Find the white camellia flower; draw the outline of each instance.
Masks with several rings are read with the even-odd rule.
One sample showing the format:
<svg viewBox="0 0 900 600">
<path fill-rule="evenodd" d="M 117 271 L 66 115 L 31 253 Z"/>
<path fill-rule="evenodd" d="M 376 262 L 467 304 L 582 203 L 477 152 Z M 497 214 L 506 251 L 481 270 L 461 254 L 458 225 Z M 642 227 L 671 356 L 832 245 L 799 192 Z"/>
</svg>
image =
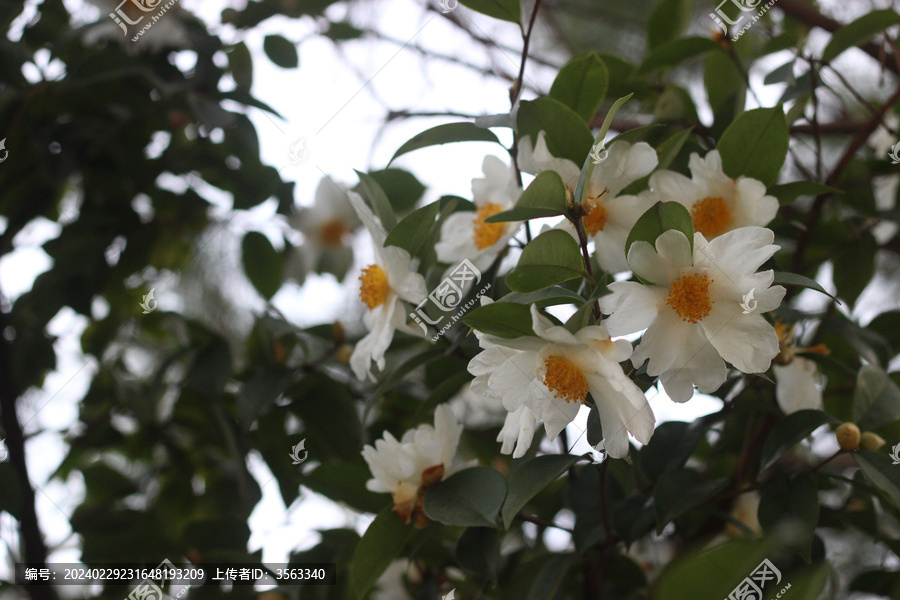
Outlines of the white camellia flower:
<svg viewBox="0 0 900 600">
<path fill-rule="evenodd" d="M 463 426 L 459 425 L 451 408 L 445 404 L 436 409 L 434 426 L 424 424 L 405 433 L 399 441 L 389 432 L 385 432 L 384 438 L 376 441 L 374 446 L 366 445 L 361 453 L 368 464 L 373 476 L 366 484 L 367 489 L 374 492 L 392 494 L 394 505 L 393 511 L 407 524 L 414 512 L 418 524 L 427 523 L 427 519 L 421 509 L 422 496 L 420 492 L 450 475 Z"/>
<path fill-rule="evenodd" d="M 662 170 L 652 174 L 649 184 L 654 200 L 675 201 L 685 206 L 691 214 L 695 231 L 702 233 L 708 241 L 729 231 L 748 226 L 765 226 L 774 219 L 779 207 L 778 199 L 766 194 L 766 187 L 758 180 L 742 176 L 735 180 L 723 173 L 721 157 L 718 151 L 712 150 L 703 159 L 698 154 L 692 153 L 688 164 L 692 175 L 690 179 L 678 173 Z"/>
<path fill-rule="evenodd" d="M 468 369 L 475 377 L 471 385 L 476 393 L 501 399 L 509 414 L 498 440 L 503 442 L 502 451 L 517 458 L 523 456 L 531 444 L 536 422 L 543 419 L 548 437 L 552 440 L 573 420 L 590 392 L 598 408 L 603 430 L 605 447 L 610 456 L 621 459 L 628 454 L 628 431 L 644 445 L 648 442 L 654 430 L 655 418 L 644 394 L 624 373 L 619 363 L 628 359 L 632 351 L 631 344 L 624 340 L 611 341 L 604 326 L 588 326 L 573 334 L 563 327 L 554 325 L 532 305 L 531 311 L 535 336 L 504 339 L 481 333 L 476 333 L 483 351 L 469 363 Z"/>
<path fill-rule="evenodd" d="M 470 385 L 464 385 L 461 389 L 448 403 L 459 417 L 460 422 L 470 429 L 481 429 L 493 427 L 502 424 L 508 414 L 501 401 L 494 397 L 482 395 L 475 392 Z"/>
<path fill-rule="evenodd" d="M 729 232 L 709 242 L 698 231 L 694 236 L 693 256 L 687 237 L 680 231 L 670 229 L 659 236 L 654 247 L 645 241 L 634 242 L 628 253 L 629 266 L 648 284 L 626 281 L 612 283 L 609 288 L 613 293 L 600 299 L 601 311 L 612 316 L 605 322 L 612 336 L 645 331 L 631 361 L 637 367 L 649 358 L 647 374 L 659 377 L 670 398 L 681 403 L 693 397 L 693 383 L 704 393 L 714 392 L 727 378 L 726 360 L 745 373 L 760 373 L 767 370 L 779 347 L 775 330 L 761 315 L 779 306 L 786 290 L 781 286 L 772 286 L 774 271 L 756 272 L 758 268 L 778 250 L 772 231 L 759 227 L 746 227 Z M 751 312 L 744 314 L 741 303 L 752 290 L 757 303 Z"/>
<path fill-rule="evenodd" d="M 362 321 L 370 332 L 357 343 L 350 358 L 350 365 L 358 380 L 373 379 L 370 363 L 374 360 L 380 371 L 385 365 L 384 354 L 392 342 L 395 330 L 402 329 L 412 332 L 418 332 L 407 325 L 403 300 L 416 305 L 425 299 L 427 292 L 424 278 L 411 269 L 411 259 L 408 252 L 395 246 L 384 247 L 386 235 L 377 218 L 358 194 L 349 191 L 348 198 L 372 237 L 374 248 L 375 262 L 363 269 L 360 278 L 360 300 L 369 308 Z"/>
<path fill-rule="evenodd" d="M 595 255 L 598 262 L 605 271 L 615 273 L 628 270 L 624 250 L 627 237 L 638 218 L 655 203 L 647 193 L 636 195 L 619 195 L 622 190 L 634 181 L 651 173 L 658 164 L 657 154 L 652 147 L 643 142 L 632 145 L 625 142 L 614 142 L 609 148 L 607 158 L 594 166 L 584 205 L 587 213 L 582 219 L 587 236 L 595 242 Z M 549 170 L 557 172 L 570 190 L 574 191 L 582 168 L 569 160 L 554 157 L 549 151 L 542 130 L 533 149 L 530 137 L 521 139 L 518 162 L 523 171 L 534 174 Z M 559 225 L 575 235 L 574 227 L 567 219 Z"/>
<path fill-rule="evenodd" d="M 302 246 L 294 249 L 288 254 L 285 265 L 285 276 L 302 285 L 308 273 L 315 271 L 323 271 L 332 273 L 341 281 L 352 264 L 353 255 L 351 244 L 353 232 L 360 226 L 361 222 L 348 198 L 349 186 L 333 182 L 329 177 L 323 177 L 317 187 L 313 206 L 300 208 L 288 218 L 291 227 L 303 233 L 304 241 Z"/>
<path fill-rule="evenodd" d="M 476 212 L 463 211 L 450 214 L 442 225 L 440 239 L 435 247 L 439 261 L 454 264 L 468 258 L 480 270 L 486 269 L 506 246 L 519 229 L 522 222 L 485 223 L 485 219 L 514 207 L 522 192 L 515 171 L 495 156 L 489 155 L 484 158 L 482 167 L 485 177 L 472 179 L 473 200 L 476 206 Z"/>
<path fill-rule="evenodd" d="M 787 414 L 806 409 L 820 409 L 822 405 L 822 391 L 824 387 L 823 377 L 816 363 L 811 359 L 795 355 L 800 352 L 806 352 L 827 355 L 830 351 L 822 344 L 807 348 L 798 347 L 793 344 L 793 327 L 777 321 L 775 327 L 780 346 L 780 353 L 775 357 L 773 367 L 776 384 L 776 399 L 782 411 Z"/>
</svg>

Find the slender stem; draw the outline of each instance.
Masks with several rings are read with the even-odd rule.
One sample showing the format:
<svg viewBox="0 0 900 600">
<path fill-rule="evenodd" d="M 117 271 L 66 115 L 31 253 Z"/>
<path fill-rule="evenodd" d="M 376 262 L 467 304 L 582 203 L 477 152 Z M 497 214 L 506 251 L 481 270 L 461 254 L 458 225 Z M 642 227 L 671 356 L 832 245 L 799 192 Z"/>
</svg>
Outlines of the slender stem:
<svg viewBox="0 0 900 600">
<path fill-rule="evenodd" d="M 531 515 L 527 515 L 522 513 L 518 513 L 515 518 L 519 520 L 532 523 L 544 527 L 550 527 L 562 530 L 573 534 L 573 530 L 539 518 Z"/>
<path fill-rule="evenodd" d="M 571 215 L 567 215 L 569 219 L 575 227 L 578 237 L 586 272 L 587 272 L 593 282 L 594 279 L 593 269 L 591 265 L 590 256 L 587 246 L 587 238 L 582 219 L 580 214 L 577 216 Z M 599 321 L 602 315 L 599 304 L 599 300 L 594 301 L 593 313 L 596 320 Z M 590 289 L 592 295 L 595 288 L 593 284 Z"/>
</svg>

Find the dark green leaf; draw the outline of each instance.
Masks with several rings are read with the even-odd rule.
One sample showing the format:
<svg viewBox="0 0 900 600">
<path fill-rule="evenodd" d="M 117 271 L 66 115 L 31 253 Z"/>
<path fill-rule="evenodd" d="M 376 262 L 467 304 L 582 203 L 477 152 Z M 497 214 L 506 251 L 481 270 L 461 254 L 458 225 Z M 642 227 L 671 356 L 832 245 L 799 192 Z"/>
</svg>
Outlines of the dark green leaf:
<svg viewBox="0 0 900 600">
<path fill-rule="evenodd" d="M 498 302 L 510 302 L 527 305 L 534 304 L 541 308 L 552 305 L 567 304 L 574 304 L 577 306 L 584 304 L 585 300 L 582 296 L 566 288 L 559 286 L 553 286 L 535 292 L 524 294 L 516 292 L 511 292 L 498 300 Z"/>
<path fill-rule="evenodd" d="M 419 251 L 430 236 L 440 209 L 440 202 L 434 202 L 412 212 L 403 219 L 392 229 L 385 242 L 385 246 L 397 246 L 408 251 L 411 256 L 417 256 Z"/>
<path fill-rule="evenodd" d="M 900 419 L 900 389 L 882 369 L 873 365 L 863 365 L 858 374 L 853 399 L 853 407 L 854 421 L 862 430 L 873 430 Z"/>
<path fill-rule="evenodd" d="M 480 577 L 495 581 L 497 576 L 497 572 L 500 562 L 500 531 L 494 528 L 482 527 L 472 527 L 467 529 L 460 538 L 456 550 L 456 557 L 459 564 L 462 568 Z"/>
<path fill-rule="evenodd" d="M 797 181 L 770 187 L 767 191 L 768 194 L 777 198 L 782 205 L 791 203 L 797 198 L 801 196 L 816 196 L 827 193 L 840 193 L 839 190 L 815 181 Z"/>
<path fill-rule="evenodd" d="M 428 488 L 424 496 L 423 504 L 426 516 L 433 520 L 447 525 L 485 527 L 497 527 L 497 518 L 506 494 L 506 482 L 500 473 L 487 467 L 472 467 L 454 474 L 447 479 Z"/>
<path fill-rule="evenodd" d="M 834 34 L 822 54 L 822 61 L 829 62 L 848 49 L 862 44 L 876 34 L 892 26 L 900 24 L 900 16 L 894 10 L 888 9 L 872 11 L 838 30 Z"/>
<path fill-rule="evenodd" d="M 781 105 L 771 108 L 761 108 L 745 112 L 732 122 L 720 139 L 717 148 L 721 155 L 724 172 L 732 178 L 743 176 L 757 179 L 767 186 L 772 185 L 777 179 L 786 157 L 788 148 L 789 133 L 787 124 Z"/>
<path fill-rule="evenodd" d="M 532 317 L 528 306 L 509 302 L 495 302 L 480 307 L 466 314 L 462 319 L 465 324 L 474 329 L 489 334 L 504 338 L 513 338 L 525 336 L 533 336 L 534 332 L 532 328 Z"/>
<path fill-rule="evenodd" d="M 522 293 L 530 293 L 560 283 L 584 276 L 584 266 L 578 242 L 567 232 L 562 230 L 550 230 L 533 239 L 524 249 L 516 267 L 506 278 L 506 282 L 510 289 Z"/>
<path fill-rule="evenodd" d="M 251 88 L 253 80 L 253 69 L 252 58 L 248 49 L 245 43 L 241 42 L 232 47 L 227 55 L 232 76 L 239 88 L 246 90 Z"/>
<path fill-rule="evenodd" d="M 486 223 L 517 221 L 522 221 L 530 219 L 557 216 L 565 213 L 566 207 L 566 187 L 559 175 L 554 171 L 545 171 L 536 177 L 522 194 L 515 207 L 509 210 L 501 212 L 485 219 Z"/>
<path fill-rule="evenodd" d="M 329 463 L 320 465 L 313 471 L 303 475 L 300 480 L 302 484 L 313 491 L 323 495 L 333 501 L 343 503 L 359 511 L 377 513 L 387 505 L 391 505 L 391 497 L 386 494 L 380 494 L 369 491 L 365 485 L 371 474 L 367 466 L 361 463 Z"/>
<path fill-rule="evenodd" d="M 760 461 L 760 472 L 765 471 L 787 452 L 821 426 L 833 422 L 834 419 L 821 410 L 801 410 L 789 415 L 777 423 L 770 432 L 763 446 Z"/>
<path fill-rule="evenodd" d="M 758 510 L 758 519 L 764 530 L 778 539 L 786 546 L 795 551 L 809 563 L 813 538 L 818 522 L 819 511 L 818 490 L 811 476 L 806 474 L 799 474 L 788 478 L 779 479 L 765 487 L 762 493 Z"/>
<path fill-rule="evenodd" d="M 589 124 L 605 98 L 609 82 L 609 74 L 605 64 L 596 54 L 592 53 L 572 59 L 560 70 L 552 85 L 548 96 L 561 102 L 578 114 Z"/>
<path fill-rule="evenodd" d="M 661 533 L 668 523 L 691 510 L 703 504 L 726 488 L 728 484 L 728 479 L 722 478 L 709 481 L 702 475 L 694 471 L 686 470 L 676 470 L 663 474 L 658 480 L 653 492 L 657 534 Z"/>
<path fill-rule="evenodd" d="M 416 135 L 401 146 L 390 160 L 389 164 L 402 155 L 426 147 L 464 141 L 478 141 L 500 143 L 498 138 L 489 130 L 468 122 L 462 122 L 439 125 Z"/>
<path fill-rule="evenodd" d="M 879 489 L 895 508 L 900 509 L 900 470 L 889 455 L 884 453 L 862 450 L 853 454 L 855 460 L 869 480 Z"/>
<path fill-rule="evenodd" d="M 414 175 L 405 170 L 397 168 L 389 168 L 368 173 L 381 187 L 396 213 L 405 213 L 413 209 L 424 193 L 425 187 Z"/>
<path fill-rule="evenodd" d="M 737 585 L 752 572 L 769 553 L 771 544 L 765 540 L 757 541 L 741 541 L 727 542 L 698 552 L 686 554 L 667 566 L 656 582 L 654 600 L 682 600 L 691 599 L 713 600 L 727 598 Z"/>
<path fill-rule="evenodd" d="M 871 233 L 866 232 L 843 246 L 833 260 L 833 280 L 839 297 L 844 300 L 852 307 L 860 295 L 873 278 L 875 270 L 875 255 L 878 249 L 878 245 Z"/>
<path fill-rule="evenodd" d="M 661 0 L 655 7 L 648 20 L 647 33 L 649 48 L 655 48 L 680 36 L 691 22 L 694 6 L 694 0 Z"/>
<path fill-rule="evenodd" d="M 276 252 L 266 236 L 258 232 L 249 232 L 244 238 L 242 243 L 243 261 L 244 270 L 248 278 L 262 297 L 268 300 L 280 289 L 282 283 L 282 256 Z"/>
<path fill-rule="evenodd" d="M 792 273 L 775 271 L 774 276 L 773 285 L 795 285 L 814 290 L 830 297 L 836 300 L 836 298 L 827 292 L 819 283 L 812 279 L 798 274 Z"/>
<path fill-rule="evenodd" d="M 284 68 L 296 68 L 299 63 L 299 59 L 295 45 L 280 35 L 271 34 L 264 37 L 264 51 L 271 61 L 278 66 Z"/>
<path fill-rule="evenodd" d="M 358 171 L 356 172 L 360 180 L 359 191 L 370 204 L 374 213 L 379 219 L 386 236 L 393 229 L 396 224 L 396 218 L 391 204 L 384 191 L 375 179 L 369 174 Z"/>
<path fill-rule="evenodd" d="M 684 206 L 676 202 L 665 202 L 659 201 L 639 218 L 630 232 L 626 241 L 626 256 L 632 244 L 637 241 L 645 241 L 655 248 L 656 239 L 664 232 L 672 229 L 680 231 L 685 235 L 693 252 L 693 224 L 690 214 Z"/>
<path fill-rule="evenodd" d="M 532 498 L 581 458 L 571 455 L 543 455 L 519 461 L 514 463 L 509 476 L 509 488 L 502 510 L 503 522 L 508 530 L 516 515 L 526 504 Z"/>
<path fill-rule="evenodd" d="M 517 121 L 519 136 L 530 136 L 532 147 L 536 144 L 539 132 L 544 130 L 548 149 L 554 157 L 570 159 L 577 165 L 582 164 L 590 152 L 594 139 L 589 129 L 582 118 L 566 105 L 552 98 L 540 98 L 532 101 L 521 101 L 517 116 Z M 576 182 L 563 182 L 570 186 Z"/>
<path fill-rule="evenodd" d="M 567 574 L 573 565 L 573 556 L 568 554 L 550 556 L 539 570 L 525 600 L 545 600 L 557 598 L 561 592 L 565 582 Z"/>
<path fill-rule="evenodd" d="M 461 0 L 460 4 L 483 14 L 499 19 L 515 23 L 519 23 L 521 19 L 521 15 L 520 0 Z M 454 1 L 448 0 L 447 6 L 453 7 L 456 5 Z M 441 12 L 449 12 L 445 10 Z"/>
<path fill-rule="evenodd" d="M 416 531 L 412 525 L 405 525 L 389 506 L 380 512 L 366 530 L 357 546 L 350 564 L 350 587 L 353 599 L 360 600 L 366 597 L 368 591 L 387 568 L 399 555 Z"/>
<path fill-rule="evenodd" d="M 692 453 L 708 426 L 704 421 L 698 420 L 691 423 L 672 421 L 666 422 L 657 427 L 649 443 L 641 449 L 639 456 L 641 467 L 650 479 L 655 481 L 665 473 L 682 468 Z"/>
<path fill-rule="evenodd" d="M 673 66 L 710 51 L 719 50 L 718 45 L 709 38 L 692 37 L 677 39 L 660 46 L 652 51 L 639 68 L 638 73 L 646 73 L 658 68 Z"/>
</svg>

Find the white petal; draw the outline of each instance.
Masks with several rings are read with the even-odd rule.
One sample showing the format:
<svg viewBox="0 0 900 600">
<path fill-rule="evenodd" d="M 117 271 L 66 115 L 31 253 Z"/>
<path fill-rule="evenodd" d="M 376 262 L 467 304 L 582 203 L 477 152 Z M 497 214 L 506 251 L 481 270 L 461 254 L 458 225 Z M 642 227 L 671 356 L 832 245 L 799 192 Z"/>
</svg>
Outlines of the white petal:
<svg viewBox="0 0 900 600">
<path fill-rule="evenodd" d="M 758 313 L 743 314 L 740 306 L 729 305 L 717 307 L 701 323 L 711 343 L 723 358 L 745 373 L 758 373 L 766 371 L 779 351 L 777 336 L 773 327 Z"/>
<path fill-rule="evenodd" d="M 376 254 L 380 251 L 387 236 L 386 232 L 380 221 L 368 206 L 360 195 L 354 192 L 350 191 L 347 196 L 360 220 L 369 232 L 371 236 L 376 249 Z"/>
<path fill-rule="evenodd" d="M 822 405 L 822 378 L 816 363 L 809 359 L 800 356 L 794 358 L 786 365 L 773 365 L 773 370 L 776 382 L 776 398 L 781 409 L 787 414 L 806 409 L 820 409 Z"/>
<path fill-rule="evenodd" d="M 636 282 L 623 281 L 610 284 L 609 288 L 613 293 L 599 299 L 601 310 L 604 314 L 611 315 L 604 323 L 611 335 L 616 336 L 639 332 L 648 327 L 658 315 L 660 303 L 664 301 L 666 290 L 653 286 L 646 286 Z"/>
<path fill-rule="evenodd" d="M 519 458 L 525 455 L 532 443 L 537 420 L 530 409 L 523 405 L 517 410 L 507 414 L 503 427 L 496 440 L 502 442 L 501 453 L 506 454 L 513 453 L 513 458 Z"/>
<path fill-rule="evenodd" d="M 350 358 L 350 366 L 358 380 L 374 379 L 371 373 L 371 361 L 375 361 L 379 369 L 383 369 L 385 365 L 384 354 L 392 342 L 395 328 L 404 323 L 404 315 L 399 299 L 389 297 L 385 303 L 368 312 L 364 317 L 364 321 L 370 329 L 369 333 L 357 343 Z"/>
<path fill-rule="evenodd" d="M 771 243 L 775 237 L 771 230 L 760 227 L 743 227 L 725 233 L 710 241 L 705 248 L 699 248 L 695 243 L 694 262 L 696 266 L 708 266 L 716 275 L 720 274 L 726 277 L 735 274 L 752 274 L 781 247 Z"/>
<path fill-rule="evenodd" d="M 473 223 L 476 214 L 471 211 L 461 211 L 449 215 L 442 225 L 440 239 L 435 246 L 438 260 L 442 262 L 455 264 L 464 259 L 475 257 L 479 252 L 474 242 Z"/>
<path fill-rule="evenodd" d="M 681 174 L 665 170 L 660 170 L 652 174 L 649 181 L 649 186 L 656 200 L 678 202 L 683 205 L 689 210 L 695 202 L 703 197 L 701 188 L 690 179 Z"/>
<path fill-rule="evenodd" d="M 394 246 L 390 246 L 382 249 L 382 255 L 385 262 L 384 266 L 387 273 L 389 284 L 400 298 L 417 305 L 425 299 L 427 292 L 424 277 L 411 270 L 411 260 L 407 251 Z"/>
<path fill-rule="evenodd" d="M 530 308 L 532 319 L 533 330 L 537 336 L 548 341 L 559 344 L 578 344 L 577 338 L 564 327 L 555 325 L 546 317 L 541 315 L 536 305 L 532 304 Z"/>
</svg>

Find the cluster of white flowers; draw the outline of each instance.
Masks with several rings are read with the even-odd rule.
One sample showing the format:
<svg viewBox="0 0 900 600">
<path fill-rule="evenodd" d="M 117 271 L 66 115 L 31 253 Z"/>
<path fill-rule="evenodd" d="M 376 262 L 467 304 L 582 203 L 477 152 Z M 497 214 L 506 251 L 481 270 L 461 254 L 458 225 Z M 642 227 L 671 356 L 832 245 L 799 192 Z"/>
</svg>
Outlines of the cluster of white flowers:
<svg viewBox="0 0 900 600">
<path fill-rule="evenodd" d="M 779 307 L 786 289 L 773 284 L 774 271 L 757 271 L 779 249 L 767 225 L 777 213 L 778 203 L 761 182 L 746 177 L 730 178 L 723 171 L 719 152 L 690 156 L 691 178 L 658 168 L 657 154 L 648 144 L 617 142 L 608 147 L 608 159 L 595 167 L 587 188 L 582 223 L 598 264 L 610 274 L 632 271 L 636 280 L 616 281 L 598 304 L 606 319 L 572 333 L 530 306 L 534 335 L 508 339 L 475 331 L 482 350 L 467 367 L 475 379 L 459 398 L 476 398 L 481 405 L 505 410 L 505 421 L 499 435 L 502 452 L 521 458 L 529 448 L 540 420 L 551 441 L 572 421 L 590 396 L 598 410 L 604 438 L 600 446 L 610 457 L 623 458 L 629 453 L 629 433 L 641 444 L 650 442 L 656 419 L 644 393 L 623 370 L 624 361 L 658 379 L 672 400 L 683 402 L 693 397 L 695 387 L 704 393 L 714 392 L 727 380 L 728 364 L 745 373 L 766 372 L 777 355 L 778 400 L 786 413 L 821 403 L 821 385 L 807 385 L 819 375 L 814 363 L 795 354 L 806 350 L 793 347 L 785 328 L 777 330 L 762 315 Z M 370 333 L 357 344 L 350 363 L 358 378 L 371 378 L 371 363 L 384 368 L 384 355 L 398 329 L 411 332 L 401 301 L 417 304 L 426 297 L 424 278 L 412 270 L 410 255 L 401 249 L 383 246 L 385 235 L 377 219 L 357 195 L 349 193 L 352 205 L 374 240 L 376 260 L 360 275 L 360 299 L 369 308 L 364 320 Z M 434 428 L 424 424 L 398 441 L 389 434 L 363 451 L 375 478 L 368 483 L 371 490 L 392 493 L 397 514 L 408 521 L 420 506 L 422 489 L 446 476 L 462 429 L 447 405 L 438 408 Z M 485 223 L 486 218 L 514 207 L 523 192 L 514 169 L 490 155 L 483 162 L 484 177 L 472 180 L 475 212 L 456 212 L 444 221 L 436 250 L 439 260 L 450 264 L 466 258 L 480 269 L 490 267 L 521 228 L 521 222 Z M 679 202 L 690 212 L 695 232 L 692 240 L 679 230 L 666 230 L 652 243 L 636 241 L 626 250 L 626 239 L 639 218 L 658 201 Z M 551 155 L 542 131 L 534 144 L 528 136 L 520 141 L 518 166 L 527 173 L 557 172 L 571 193 L 581 171 L 574 162 Z M 649 176 L 649 189 L 635 196 L 621 193 L 632 181 Z M 757 305 L 753 311 L 742 310 L 742 301 L 752 289 Z M 643 332 L 637 345 L 613 337 Z M 577 237 L 575 226 L 567 220 L 555 225 Z"/>
</svg>

